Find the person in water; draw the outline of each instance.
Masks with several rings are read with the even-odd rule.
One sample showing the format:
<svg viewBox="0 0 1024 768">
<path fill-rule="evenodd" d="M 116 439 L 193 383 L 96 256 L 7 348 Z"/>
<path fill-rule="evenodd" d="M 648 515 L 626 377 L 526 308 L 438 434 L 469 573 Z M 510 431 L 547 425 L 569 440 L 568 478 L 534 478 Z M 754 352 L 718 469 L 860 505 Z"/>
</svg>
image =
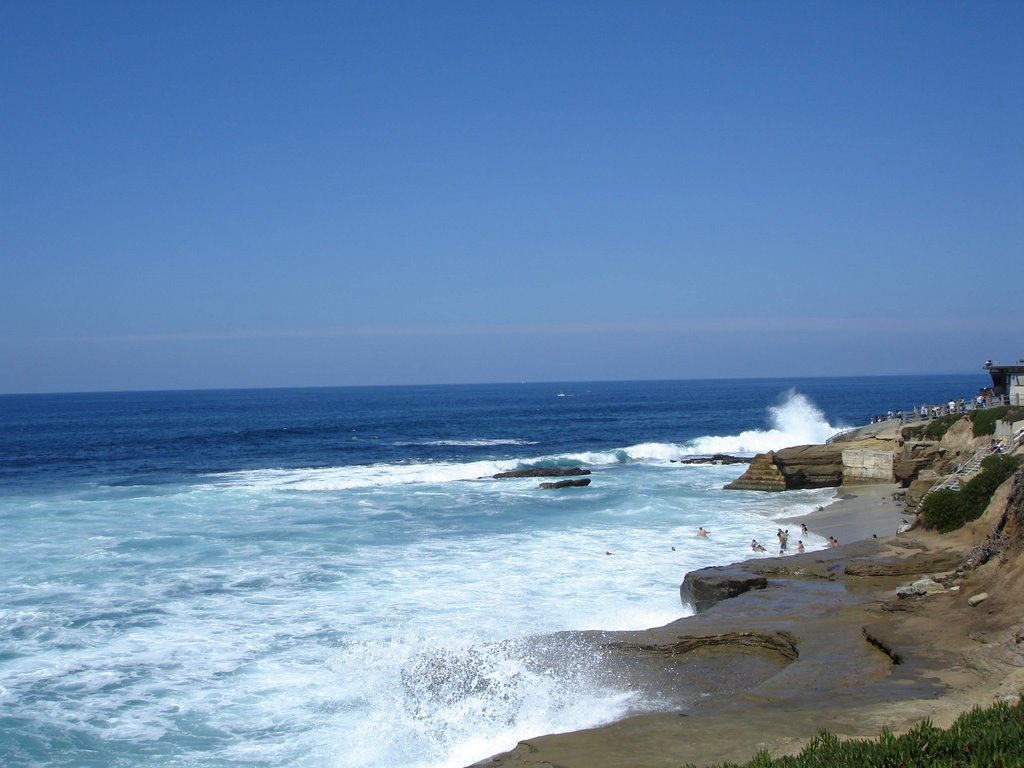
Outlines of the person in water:
<svg viewBox="0 0 1024 768">
<path fill-rule="evenodd" d="M 752 539 L 751 547 L 754 552 L 764 552 L 766 551 L 765 547 L 756 541 L 756 539 Z"/>
<path fill-rule="evenodd" d="M 699 527 L 697 534 L 698 537 L 707 538 L 709 533 L 709 532 L 704 529 L 703 527 Z"/>
</svg>

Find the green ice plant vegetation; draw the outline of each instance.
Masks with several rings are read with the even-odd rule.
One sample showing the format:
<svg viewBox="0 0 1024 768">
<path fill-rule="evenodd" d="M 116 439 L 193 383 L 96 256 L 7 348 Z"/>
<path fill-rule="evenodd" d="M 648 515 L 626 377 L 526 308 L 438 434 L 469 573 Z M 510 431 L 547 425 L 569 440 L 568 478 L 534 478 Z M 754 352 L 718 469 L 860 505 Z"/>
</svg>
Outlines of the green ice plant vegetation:
<svg viewBox="0 0 1024 768">
<path fill-rule="evenodd" d="M 928 495 L 923 504 L 922 519 L 926 526 L 937 530 L 941 533 L 951 532 L 961 527 L 967 522 L 977 519 L 984 512 L 997 488 L 1017 470 L 1023 460 L 1019 456 L 992 455 L 983 460 L 981 472 L 965 483 L 959 491 L 947 489 L 940 490 Z"/>
<path fill-rule="evenodd" d="M 746 764 L 725 763 L 720 768 L 835 768 L 848 766 L 858 768 L 1024 768 L 1024 696 L 1015 703 L 999 702 L 987 708 L 975 708 L 963 714 L 947 729 L 940 729 L 925 720 L 903 735 L 895 736 L 885 728 L 877 740 L 841 740 L 823 730 L 798 755 L 773 758 L 763 751 Z"/>
<path fill-rule="evenodd" d="M 977 437 L 995 434 L 995 423 L 1000 420 L 1012 422 L 1024 420 L 1024 406 L 999 406 L 997 407 L 976 410 L 971 413 L 973 437 Z"/>
<path fill-rule="evenodd" d="M 962 415 L 951 414 L 934 419 L 928 423 L 924 431 L 925 436 L 931 440 L 941 440 L 951 426 L 962 418 Z"/>
</svg>

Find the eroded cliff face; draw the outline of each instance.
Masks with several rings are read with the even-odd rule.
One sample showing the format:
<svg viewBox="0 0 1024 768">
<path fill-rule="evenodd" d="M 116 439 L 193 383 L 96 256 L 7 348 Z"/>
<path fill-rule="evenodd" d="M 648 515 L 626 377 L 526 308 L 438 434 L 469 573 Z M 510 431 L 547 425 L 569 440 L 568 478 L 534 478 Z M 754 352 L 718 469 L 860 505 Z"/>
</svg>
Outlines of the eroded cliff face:
<svg viewBox="0 0 1024 768">
<path fill-rule="evenodd" d="M 740 477 L 726 485 L 725 489 L 771 491 L 782 491 L 787 489 L 785 478 L 775 462 L 775 451 L 770 451 L 766 453 L 756 455 L 747 470 Z"/>
<path fill-rule="evenodd" d="M 948 474 L 989 441 L 989 437 L 973 437 L 971 420 L 965 417 L 953 424 L 940 440 L 904 439 L 895 428 L 891 431 L 892 439 L 877 437 L 854 440 L 839 440 L 830 444 L 796 446 L 756 455 L 746 473 L 727 485 L 725 489 L 773 491 L 835 487 L 848 483 L 881 482 L 898 482 L 902 487 L 914 489 L 919 497 L 930 486 L 932 481 Z M 890 463 L 881 456 L 869 456 L 874 452 L 891 454 L 891 477 L 880 478 L 878 468 Z M 858 467 L 844 467 L 843 451 L 858 455 Z"/>
<path fill-rule="evenodd" d="M 1013 476 L 1011 488 L 1007 501 L 1002 532 L 1005 537 L 1010 548 L 1019 553 L 1024 550 L 1024 465 Z"/>
<path fill-rule="evenodd" d="M 734 481 L 725 486 L 726 489 L 776 491 L 842 486 L 844 478 L 842 453 L 847 450 L 894 451 L 896 446 L 894 440 L 872 439 L 845 441 L 828 444 L 795 446 L 772 452 L 757 455 L 746 472 Z"/>
</svg>

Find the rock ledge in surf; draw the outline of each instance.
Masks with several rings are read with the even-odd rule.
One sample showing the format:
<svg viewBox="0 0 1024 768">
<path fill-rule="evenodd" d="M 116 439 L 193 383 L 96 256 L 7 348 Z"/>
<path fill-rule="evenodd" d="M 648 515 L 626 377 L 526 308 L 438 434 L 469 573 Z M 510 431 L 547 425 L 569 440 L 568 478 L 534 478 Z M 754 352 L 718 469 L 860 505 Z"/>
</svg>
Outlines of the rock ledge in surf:
<svg viewBox="0 0 1024 768">
<path fill-rule="evenodd" d="M 553 482 L 548 482 L 540 483 L 538 488 L 547 490 L 552 489 L 559 489 L 573 487 L 585 487 L 589 485 L 591 481 L 588 477 L 583 479 L 573 480 L 565 480 Z"/>
<path fill-rule="evenodd" d="M 499 473 L 492 476 L 493 479 L 529 478 L 541 477 L 564 477 L 586 475 L 592 474 L 590 470 L 579 468 L 581 467 L 565 468 L 540 467 L 534 468 L 522 469 Z"/>
<path fill-rule="evenodd" d="M 692 604 L 696 613 L 700 613 L 721 601 L 744 593 L 753 589 L 766 589 L 768 579 L 763 575 L 751 572 L 740 566 L 722 566 L 705 568 L 687 573 L 680 587 L 681 600 L 685 603 Z"/>
<path fill-rule="evenodd" d="M 752 458 L 746 457 L 738 457 L 721 453 L 703 457 L 698 457 L 679 460 L 673 460 L 673 462 L 677 462 L 683 464 L 714 464 L 718 465 L 749 464 L 752 462 Z"/>
</svg>

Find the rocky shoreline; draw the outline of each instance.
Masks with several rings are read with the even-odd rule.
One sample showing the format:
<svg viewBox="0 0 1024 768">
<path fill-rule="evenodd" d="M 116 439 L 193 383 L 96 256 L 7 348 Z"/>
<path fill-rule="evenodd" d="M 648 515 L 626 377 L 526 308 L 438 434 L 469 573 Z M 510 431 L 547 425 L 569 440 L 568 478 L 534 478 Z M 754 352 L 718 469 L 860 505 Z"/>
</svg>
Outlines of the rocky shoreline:
<svg viewBox="0 0 1024 768">
<path fill-rule="evenodd" d="M 583 633 L 573 641 L 601 649 L 611 669 L 643 689 L 664 694 L 665 712 L 640 714 L 594 729 L 525 739 L 513 750 L 478 764 L 486 766 L 588 768 L 659 768 L 747 761 L 763 748 L 775 755 L 796 753 L 823 728 L 841 737 L 874 738 L 886 727 L 898 734 L 926 718 L 943 727 L 973 705 L 988 705 L 998 698 L 1016 699 L 1024 689 L 1024 618 L 1019 613 L 1024 583 L 1024 467 L 998 489 L 984 515 L 955 533 L 943 535 L 920 528 L 893 536 L 905 509 L 891 498 L 897 484 L 841 487 L 842 501 L 804 518 L 813 531 L 830 533 L 845 543 L 840 548 L 778 558 L 758 558 L 722 568 L 707 568 L 687 574 L 682 590 L 699 607 L 696 615 L 645 631 Z M 930 451 L 950 463 L 955 451 L 952 443 Z M 896 459 L 908 450 L 900 439 Z"/>
</svg>

